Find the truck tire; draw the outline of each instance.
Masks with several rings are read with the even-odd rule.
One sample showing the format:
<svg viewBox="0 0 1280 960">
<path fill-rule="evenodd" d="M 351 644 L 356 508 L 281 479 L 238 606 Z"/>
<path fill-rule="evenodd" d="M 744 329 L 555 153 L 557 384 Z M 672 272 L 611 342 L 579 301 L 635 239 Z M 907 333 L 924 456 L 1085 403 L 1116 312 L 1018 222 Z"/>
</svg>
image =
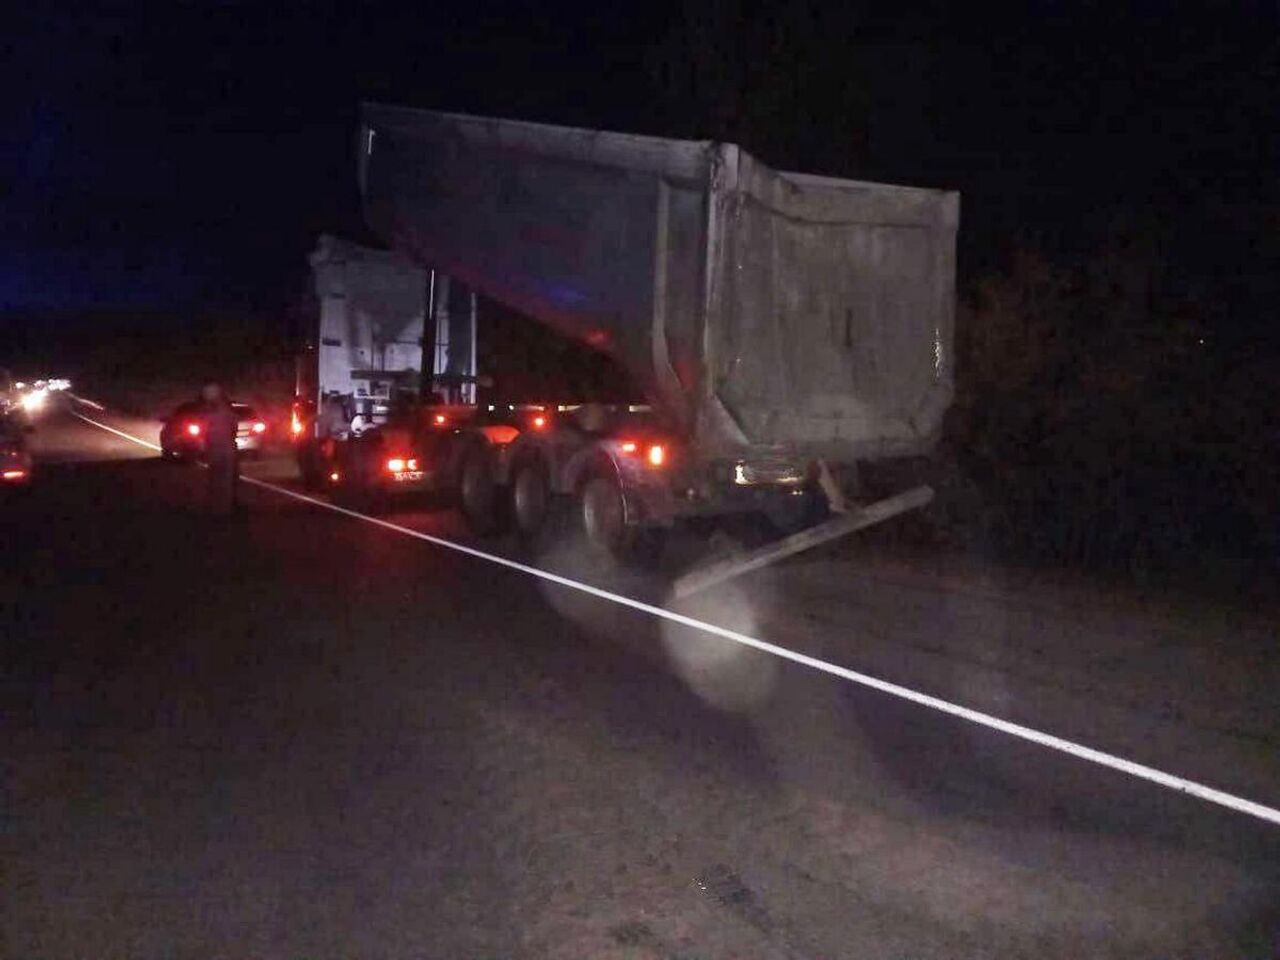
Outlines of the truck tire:
<svg viewBox="0 0 1280 960">
<path fill-rule="evenodd" d="M 578 501 L 578 525 L 589 552 L 614 564 L 638 564 L 644 566 L 654 566 L 659 562 L 666 542 L 665 530 L 654 527 L 628 526 L 625 521 L 625 507 L 622 490 L 616 478 L 601 470 L 589 477 L 580 490 Z"/>
<path fill-rule="evenodd" d="M 554 501 L 549 478 L 543 462 L 537 456 L 527 456 L 520 460 L 512 473 L 510 487 L 510 513 L 511 521 L 521 545 L 527 548 L 535 548 L 544 544 L 554 530 Z"/>
<path fill-rule="evenodd" d="M 504 508 L 504 499 L 500 494 L 492 452 L 487 446 L 476 445 L 465 454 L 460 472 L 458 484 L 458 498 L 460 509 L 471 531 L 478 536 L 490 536 L 502 533 L 506 526 L 506 512 Z"/>
<path fill-rule="evenodd" d="M 588 478 L 581 488 L 578 500 L 579 525 L 588 548 L 598 555 L 620 560 L 625 553 L 626 539 L 625 508 L 621 490 L 616 480 L 601 473 L 597 473 Z"/>
<path fill-rule="evenodd" d="M 803 495 L 773 498 L 765 507 L 764 514 L 774 533 L 780 537 L 790 536 L 830 518 L 830 513 L 825 496 L 817 489 L 806 489 Z"/>
<path fill-rule="evenodd" d="M 325 487 L 325 481 L 324 465 L 317 444 L 310 442 L 298 446 L 296 458 L 301 481 L 304 488 L 310 491 L 320 490 Z"/>
<path fill-rule="evenodd" d="M 341 448 L 336 464 L 341 480 L 334 489 L 333 500 L 341 506 L 359 512 L 371 514 L 386 512 L 389 505 L 385 490 L 377 482 L 376 452 L 361 444 L 351 444 Z"/>
</svg>

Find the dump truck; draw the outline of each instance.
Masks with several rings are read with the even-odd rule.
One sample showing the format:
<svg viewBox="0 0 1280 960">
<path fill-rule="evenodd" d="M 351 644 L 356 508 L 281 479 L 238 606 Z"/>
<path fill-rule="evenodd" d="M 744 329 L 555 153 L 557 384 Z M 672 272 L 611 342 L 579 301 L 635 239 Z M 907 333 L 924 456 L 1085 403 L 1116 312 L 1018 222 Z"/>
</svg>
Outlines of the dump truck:
<svg viewBox="0 0 1280 960">
<path fill-rule="evenodd" d="M 439 388 L 476 383 L 473 308 L 470 355 L 465 364 L 418 363 L 421 407 L 413 457 L 437 487 L 453 491 L 470 524 L 483 533 L 511 525 L 524 538 L 538 538 L 557 516 L 568 516 L 594 546 L 621 553 L 650 534 L 693 520 L 755 513 L 798 527 L 836 511 L 849 527 L 894 509 L 867 512 L 855 502 L 858 467 L 926 456 L 937 442 L 952 394 L 955 246 L 960 197 L 952 192 L 774 171 L 734 144 L 658 138 L 365 103 L 358 140 L 358 177 L 366 222 L 398 259 L 420 269 L 422 340 L 429 354 L 464 303 L 490 299 L 555 335 L 587 345 L 614 360 L 637 403 L 540 403 L 536 396 L 498 405 Z M 441 311 L 441 290 L 453 307 Z"/>
</svg>

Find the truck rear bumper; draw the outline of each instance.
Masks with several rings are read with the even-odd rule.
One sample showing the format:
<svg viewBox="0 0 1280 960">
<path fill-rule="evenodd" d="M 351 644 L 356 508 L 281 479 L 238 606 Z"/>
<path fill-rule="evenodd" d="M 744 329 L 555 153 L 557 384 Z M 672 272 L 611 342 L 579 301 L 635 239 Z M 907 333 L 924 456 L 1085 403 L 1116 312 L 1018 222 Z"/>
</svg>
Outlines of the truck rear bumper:
<svg viewBox="0 0 1280 960">
<path fill-rule="evenodd" d="M 436 489 L 436 474 L 432 471 L 416 471 L 397 474 L 390 474 L 380 477 L 376 485 L 381 492 L 388 495 L 404 495 L 418 493 L 426 493 Z"/>
<path fill-rule="evenodd" d="M 670 526 L 682 520 L 739 514 L 760 514 L 771 518 L 781 526 L 790 526 L 786 519 L 795 516 L 810 516 L 827 502 L 815 484 L 778 484 L 677 486 L 637 485 L 627 490 L 628 524 L 643 526 Z"/>
</svg>

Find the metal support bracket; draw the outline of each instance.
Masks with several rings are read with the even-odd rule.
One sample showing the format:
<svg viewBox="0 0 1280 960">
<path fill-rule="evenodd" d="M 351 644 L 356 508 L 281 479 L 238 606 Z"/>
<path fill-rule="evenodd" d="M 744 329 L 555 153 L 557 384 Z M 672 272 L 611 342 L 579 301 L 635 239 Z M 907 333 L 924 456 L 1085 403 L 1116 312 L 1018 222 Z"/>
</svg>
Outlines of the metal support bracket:
<svg viewBox="0 0 1280 960">
<path fill-rule="evenodd" d="M 833 517 L 825 522 L 754 550 L 691 570 L 676 581 L 673 588 L 674 598 L 682 598 L 752 570 L 758 569 L 781 559 L 885 521 L 906 511 L 923 507 L 933 499 L 934 491 L 930 486 L 921 486 Z"/>
</svg>

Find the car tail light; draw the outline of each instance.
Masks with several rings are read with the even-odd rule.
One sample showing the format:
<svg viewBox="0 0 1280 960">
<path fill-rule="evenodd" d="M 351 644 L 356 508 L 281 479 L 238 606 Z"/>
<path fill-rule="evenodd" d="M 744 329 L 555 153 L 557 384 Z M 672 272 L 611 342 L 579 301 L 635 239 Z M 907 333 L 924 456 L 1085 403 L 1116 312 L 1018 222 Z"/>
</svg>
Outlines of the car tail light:
<svg viewBox="0 0 1280 960">
<path fill-rule="evenodd" d="M 637 451 L 638 447 L 637 443 L 634 441 L 623 441 L 620 446 L 621 451 L 626 454 L 633 454 Z"/>
<path fill-rule="evenodd" d="M 433 421 L 436 426 L 446 426 L 448 421 L 446 416 L 442 413 L 438 413 L 433 416 Z"/>
<path fill-rule="evenodd" d="M 665 448 L 660 444 L 653 444 L 648 449 L 647 458 L 650 465 L 658 468 L 664 464 L 666 457 Z"/>
<path fill-rule="evenodd" d="M 15 481 L 25 479 L 27 475 L 26 470 L 16 469 L 9 469 L 0 474 L 5 481 Z"/>
<path fill-rule="evenodd" d="M 339 472 L 334 471 L 329 474 L 329 478 L 330 482 L 334 483 L 338 483 L 341 478 Z"/>
<path fill-rule="evenodd" d="M 303 424 L 297 412 L 293 412 L 291 416 L 290 429 L 291 433 L 295 436 L 300 435 L 304 429 Z"/>
<path fill-rule="evenodd" d="M 406 466 L 409 471 L 416 471 L 418 468 L 418 460 L 411 458 L 406 461 Z"/>
<path fill-rule="evenodd" d="M 196 423 L 188 423 L 186 427 L 186 432 L 191 436 L 195 437 L 200 435 L 202 431 L 201 426 Z"/>
<path fill-rule="evenodd" d="M 266 432 L 266 423 L 262 421 L 257 421 L 252 424 L 252 432 L 259 434 Z"/>
<path fill-rule="evenodd" d="M 535 429 L 544 429 L 547 425 L 547 418 L 541 414 L 537 414 L 532 419 L 532 424 Z"/>
<path fill-rule="evenodd" d="M 405 460 L 402 458 L 392 458 L 388 460 L 386 465 L 388 470 L 393 473 L 402 473 L 406 468 Z"/>
</svg>

